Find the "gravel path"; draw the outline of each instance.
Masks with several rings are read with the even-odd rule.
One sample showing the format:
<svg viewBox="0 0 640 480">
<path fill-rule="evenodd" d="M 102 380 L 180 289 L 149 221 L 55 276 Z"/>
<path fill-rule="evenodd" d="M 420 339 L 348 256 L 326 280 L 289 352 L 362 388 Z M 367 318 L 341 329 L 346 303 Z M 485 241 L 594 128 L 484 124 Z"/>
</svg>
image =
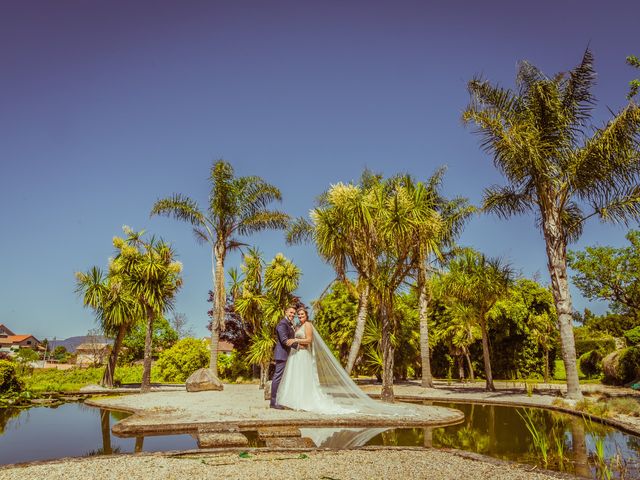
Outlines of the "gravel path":
<svg viewBox="0 0 640 480">
<path fill-rule="evenodd" d="M 190 478 L 195 479 L 325 479 L 329 480 L 368 479 L 405 480 L 409 479 L 466 480 L 492 479 L 511 480 L 536 480 L 569 478 L 565 475 L 535 471 L 532 467 L 501 463 L 497 464 L 479 461 L 448 452 L 429 449 L 420 451 L 396 449 L 392 450 L 369 450 L 322 452 L 306 452 L 301 459 L 299 453 L 259 453 L 246 458 L 230 453 L 175 457 L 159 454 L 143 454 L 73 460 L 20 467 L 11 467 L 0 470 L 0 480 L 50 479 L 93 479 L 154 480 Z"/>
</svg>

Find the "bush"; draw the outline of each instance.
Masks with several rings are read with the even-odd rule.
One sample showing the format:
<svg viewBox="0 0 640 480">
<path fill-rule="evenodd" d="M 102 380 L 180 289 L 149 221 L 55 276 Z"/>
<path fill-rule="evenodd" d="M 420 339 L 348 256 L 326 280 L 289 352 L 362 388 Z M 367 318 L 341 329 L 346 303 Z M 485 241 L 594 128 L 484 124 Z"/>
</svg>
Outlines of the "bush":
<svg viewBox="0 0 640 480">
<path fill-rule="evenodd" d="M 640 326 L 637 326 L 633 328 L 624 332 L 624 337 L 626 340 L 628 345 L 631 346 L 635 346 L 640 344 Z"/>
<path fill-rule="evenodd" d="M 601 363 L 603 356 L 601 352 L 597 350 L 593 350 L 582 355 L 579 360 L 579 365 L 581 372 L 589 378 L 593 377 L 602 373 L 602 368 Z"/>
<path fill-rule="evenodd" d="M 14 363 L 6 360 L 0 360 L 0 394 L 14 393 L 18 393 L 22 390 L 23 386 L 22 382 L 18 378 Z"/>
<path fill-rule="evenodd" d="M 623 350 L 619 358 L 618 367 L 618 375 L 621 380 L 621 383 L 628 383 L 640 378 L 640 347 L 630 347 Z"/>
<path fill-rule="evenodd" d="M 609 353 L 613 352 L 616 348 L 615 341 L 613 338 L 602 338 L 600 339 L 587 338 L 583 339 L 576 339 L 575 344 L 577 358 L 593 350 L 599 350 L 604 357 Z"/>
<path fill-rule="evenodd" d="M 184 382 L 194 372 L 199 369 L 207 366 L 209 361 L 209 352 L 205 343 L 200 340 L 192 338 L 186 338 L 179 341 L 170 348 L 160 354 L 157 364 L 161 379 L 165 381 Z"/>
<path fill-rule="evenodd" d="M 251 366 L 246 364 L 241 357 L 236 351 L 232 351 L 229 355 L 222 354 L 218 356 L 218 371 L 221 379 L 232 381 L 236 381 L 239 377 L 248 378 L 252 378 L 252 370 Z"/>
</svg>

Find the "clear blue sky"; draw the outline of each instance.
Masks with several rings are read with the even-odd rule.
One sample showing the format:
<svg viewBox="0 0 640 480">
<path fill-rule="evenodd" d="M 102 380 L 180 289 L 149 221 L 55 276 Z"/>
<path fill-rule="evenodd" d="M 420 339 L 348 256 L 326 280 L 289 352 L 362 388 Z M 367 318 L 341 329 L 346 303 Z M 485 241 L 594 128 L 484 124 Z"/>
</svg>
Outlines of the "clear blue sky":
<svg viewBox="0 0 640 480">
<path fill-rule="evenodd" d="M 459 120 L 468 99 L 465 82 L 479 73 L 508 87 L 513 85 L 517 61 L 527 58 L 550 75 L 576 66 L 588 43 L 595 54 L 598 75 L 596 125 L 608 119 L 608 109 L 620 110 L 634 71 L 623 62 L 627 54 L 640 54 L 637 1 L 515 1 L 322 1 L 20 1 L 3 1 L 0 11 L 0 229 L 0 320 L 18 333 L 32 333 L 39 338 L 81 335 L 94 326 L 93 316 L 74 294 L 74 271 L 105 265 L 112 252 L 111 239 L 124 224 L 156 234 L 173 243 L 184 266 L 184 285 L 177 302 L 177 311 L 185 313 L 196 334 L 205 335 L 207 291 L 211 284 L 209 251 L 195 242 L 188 226 L 165 218 L 148 218 L 154 200 L 179 191 L 205 205 L 208 189 L 207 176 L 212 161 L 222 157 L 231 162 L 239 175 L 255 174 L 280 187 L 284 197 L 282 208 L 293 216 L 306 215 L 316 196 L 334 182 L 356 179 L 365 167 L 388 175 L 402 171 L 424 179 L 439 165 L 449 165 L 444 187 L 447 195 L 465 195 L 478 204 L 484 187 L 502 180 L 472 134 Z M 509 261 L 524 274 L 548 282 L 543 241 L 530 216 L 503 221 L 485 215 L 472 220 L 461 242 Z M 304 271 L 299 293 L 307 302 L 317 297 L 333 275 L 311 246 L 287 248 L 280 232 L 252 237 L 268 259 L 281 250 Z M 602 225 L 596 220 L 588 224 L 578 247 L 596 243 L 623 245 L 625 228 Z M 588 305 L 574 290 L 577 309 Z M 227 266 L 238 265 L 238 258 L 232 255 Z"/>
</svg>

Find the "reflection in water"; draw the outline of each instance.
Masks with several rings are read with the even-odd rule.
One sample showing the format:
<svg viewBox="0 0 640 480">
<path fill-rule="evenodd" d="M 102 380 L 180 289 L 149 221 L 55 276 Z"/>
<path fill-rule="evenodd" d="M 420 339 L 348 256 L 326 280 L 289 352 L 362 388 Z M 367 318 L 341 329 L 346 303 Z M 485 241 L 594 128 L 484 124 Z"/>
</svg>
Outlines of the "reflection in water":
<svg viewBox="0 0 640 480">
<path fill-rule="evenodd" d="M 365 445 L 372 438 L 390 429 L 388 428 L 300 428 L 301 436 L 311 438 L 317 447 L 324 448 L 346 449 L 359 447 Z"/>
<path fill-rule="evenodd" d="M 327 448 L 352 448 L 366 445 L 443 447 L 471 451 L 510 461 L 540 465 L 540 452 L 518 411 L 523 412 L 521 408 L 473 404 L 447 404 L 442 406 L 463 410 L 466 419 L 460 424 L 437 428 L 321 429 L 301 429 L 302 435 L 313 439 L 317 445 Z M 596 438 L 603 438 L 605 443 L 605 454 L 609 462 L 617 455 L 624 459 L 626 472 L 625 478 L 640 478 L 640 438 L 620 432 L 610 427 L 594 423 L 585 423 L 583 418 L 542 409 L 527 409 L 536 428 L 546 440 L 549 469 L 559 470 L 585 477 L 597 477 L 594 465 Z"/>
<path fill-rule="evenodd" d="M 89 407 L 79 403 L 67 403 L 54 409 L 46 407 L 35 407 L 27 409 L 16 409 L 0 408 L 0 465 L 58 458 L 124 453 L 125 452 L 181 450 L 197 448 L 196 442 L 191 435 L 175 435 L 141 438 L 120 438 L 111 434 L 111 426 L 130 414 Z"/>
<path fill-rule="evenodd" d="M 55 409 L 40 407 L 25 409 L 0 408 L 0 464 L 14 463 L 74 456 L 109 454 L 126 452 L 181 450 L 197 448 L 197 441 L 190 435 L 175 435 L 129 438 L 119 438 L 111 434 L 111 426 L 128 415 L 89 407 L 82 404 L 65 404 Z M 368 445 L 444 447 L 472 451 L 503 459 L 539 465 L 539 450 L 519 413 L 524 411 L 520 408 L 466 404 L 441 404 L 464 411 L 465 419 L 461 424 L 438 428 L 379 428 L 369 429 L 301 428 L 302 436 L 311 438 L 318 447 L 342 449 Z M 640 438 L 596 423 L 585 422 L 582 418 L 541 409 L 527 409 L 537 429 L 544 434 L 548 445 L 549 468 L 565 471 L 583 476 L 596 476 L 594 465 L 596 442 L 601 438 L 608 464 L 614 456 L 622 459 L 627 478 L 640 478 Z M 255 432 L 242 432 L 248 437 L 250 446 L 260 447 L 264 445 Z"/>
</svg>

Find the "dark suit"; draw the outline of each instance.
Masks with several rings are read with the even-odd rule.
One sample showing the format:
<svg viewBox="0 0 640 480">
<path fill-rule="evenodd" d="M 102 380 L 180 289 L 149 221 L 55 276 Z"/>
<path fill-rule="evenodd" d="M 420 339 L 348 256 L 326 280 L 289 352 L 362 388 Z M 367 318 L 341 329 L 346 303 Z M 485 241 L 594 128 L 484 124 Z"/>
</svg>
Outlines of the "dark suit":
<svg viewBox="0 0 640 480">
<path fill-rule="evenodd" d="M 275 369 L 272 381 L 270 405 L 272 407 L 277 405 L 276 401 L 278 388 L 282 378 L 291 347 L 286 344 L 286 341 L 295 337 L 295 333 L 288 319 L 285 317 L 280 321 L 276 327 L 276 344 L 274 352 Z"/>
</svg>

